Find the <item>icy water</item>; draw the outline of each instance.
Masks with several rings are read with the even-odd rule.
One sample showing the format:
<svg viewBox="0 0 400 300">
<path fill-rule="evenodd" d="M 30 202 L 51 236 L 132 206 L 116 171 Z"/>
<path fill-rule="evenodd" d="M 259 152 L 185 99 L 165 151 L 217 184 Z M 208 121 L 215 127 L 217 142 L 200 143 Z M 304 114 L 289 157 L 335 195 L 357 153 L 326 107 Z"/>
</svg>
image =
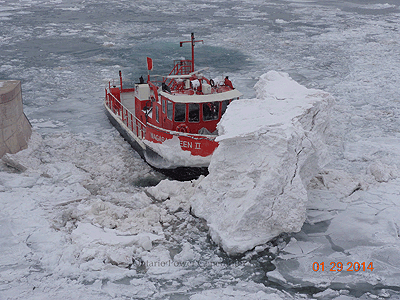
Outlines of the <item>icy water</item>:
<svg viewBox="0 0 400 300">
<path fill-rule="evenodd" d="M 0 172 L 0 299 L 303 299 L 400 298 L 398 238 L 398 209 L 399 182 L 395 179 L 355 198 L 359 189 L 350 187 L 377 160 L 385 166 L 396 167 L 399 161 L 400 55 L 399 39 L 400 1 L 221 1 L 35 0 L 0 0 L 0 79 L 20 79 L 22 83 L 25 112 L 36 131 L 33 148 L 23 160 L 29 171 L 22 173 L 1 164 Z M 165 74 L 171 69 L 173 59 L 190 58 L 190 47 L 179 47 L 179 41 L 189 39 L 191 31 L 205 43 L 195 45 L 196 68 L 210 67 L 207 75 L 220 76 L 229 75 L 235 86 L 249 98 L 254 97 L 253 86 L 260 75 L 270 70 L 284 71 L 301 84 L 330 92 L 337 101 L 332 116 L 332 132 L 328 137 L 331 160 L 330 168 L 348 174 L 338 179 L 347 182 L 328 193 L 317 189 L 309 191 L 311 205 L 307 222 L 299 234 L 281 236 L 272 243 L 239 257 L 229 258 L 209 239 L 206 226 L 182 207 L 156 201 L 150 197 L 146 187 L 155 185 L 165 177 L 148 167 L 111 126 L 102 109 L 104 89 L 108 81 L 122 71 L 127 86 L 146 73 L 145 56 L 154 58 L 154 74 Z M 333 252 L 339 260 L 341 254 L 364 261 L 375 261 L 376 273 L 348 274 L 332 279 L 329 274 L 310 271 L 314 261 L 327 259 Z M 355 242 L 341 236 L 335 224 L 348 222 L 353 229 L 369 215 L 378 215 L 383 211 L 393 211 L 387 222 L 370 222 L 371 230 L 360 231 L 363 239 L 359 246 L 371 247 L 357 252 Z M 294 238 L 305 243 L 303 255 L 279 253 Z M 138 240 L 129 240 L 129 236 L 143 231 L 153 233 Z M 318 247 L 331 249 L 313 257 L 307 254 Z M 277 268 L 280 272 L 271 277 L 266 275 Z M 349 214 L 342 214 L 343 206 L 349 207 Z M 349 230 L 349 236 L 360 237 L 355 231 Z M 322 217 L 315 211 L 325 211 Z"/>
</svg>

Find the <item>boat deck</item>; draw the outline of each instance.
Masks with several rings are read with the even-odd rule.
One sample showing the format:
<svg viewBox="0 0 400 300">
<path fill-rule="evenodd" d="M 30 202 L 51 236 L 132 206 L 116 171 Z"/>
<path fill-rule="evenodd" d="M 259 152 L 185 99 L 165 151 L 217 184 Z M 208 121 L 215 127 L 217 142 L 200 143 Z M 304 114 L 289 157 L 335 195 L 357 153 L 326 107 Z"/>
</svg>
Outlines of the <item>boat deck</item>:
<svg viewBox="0 0 400 300">
<path fill-rule="evenodd" d="M 135 93 L 133 92 L 122 92 L 120 95 L 121 99 L 121 103 L 134 115 L 135 115 Z"/>
</svg>

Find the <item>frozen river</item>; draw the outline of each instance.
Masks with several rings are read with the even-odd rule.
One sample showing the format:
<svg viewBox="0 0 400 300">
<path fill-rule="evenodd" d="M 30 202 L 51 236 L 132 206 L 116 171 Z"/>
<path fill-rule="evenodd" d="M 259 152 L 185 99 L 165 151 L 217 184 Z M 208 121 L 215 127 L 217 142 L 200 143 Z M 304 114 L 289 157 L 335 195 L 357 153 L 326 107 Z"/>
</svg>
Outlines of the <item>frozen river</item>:
<svg viewBox="0 0 400 300">
<path fill-rule="evenodd" d="M 30 149 L 17 159 L 29 169 L 21 173 L 0 163 L 0 299 L 302 299 L 306 298 L 331 299 L 400 299 L 400 177 L 398 171 L 400 147 L 400 49 L 399 45 L 400 1 L 283 1 L 234 1 L 28 0 L 0 0 L 0 80 L 17 79 L 22 81 L 24 109 L 35 130 Z M 192 216 L 183 202 L 155 202 L 148 188 L 164 178 L 146 165 L 108 122 L 102 107 L 105 86 L 121 69 L 127 86 L 146 73 L 145 56 L 154 58 L 154 74 L 164 74 L 172 68 L 172 60 L 190 56 L 190 47 L 179 47 L 179 41 L 188 39 L 191 32 L 205 44 L 196 44 L 196 68 L 210 67 L 208 76 L 228 76 L 247 99 L 254 97 L 253 87 L 260 76 L 270 70 L 284 71 L 303 86 L 329 91 L 336 101 L 331 117 L 331 129 L 327 137 L 331 161 L 308 188 L 307 220 L 300 233 L 285 235 L 240 257 L 229 257 L 210 240 L 203 221 Z M 185 182 L 175 192 L 185 198 L 189 182 Z M 360 263 L 360 270 L 348 271 L 348 264 Z"/>
</svg>

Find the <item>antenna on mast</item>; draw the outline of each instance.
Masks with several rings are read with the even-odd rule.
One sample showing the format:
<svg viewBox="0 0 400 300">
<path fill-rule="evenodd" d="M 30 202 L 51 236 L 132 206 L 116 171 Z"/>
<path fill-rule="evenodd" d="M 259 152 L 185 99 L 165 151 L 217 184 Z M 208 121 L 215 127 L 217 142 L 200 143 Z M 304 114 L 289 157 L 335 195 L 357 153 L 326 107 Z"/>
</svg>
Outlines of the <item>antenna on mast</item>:
<svg viewBox="0 0 400 300">
<path fill-rule="evenodd" d="M 191 40 L 189 41 L 181 41 L 180 43 L 180 47 L 184 46 L 183 45 L 183 43 L 191 43 L 192 56 L 191 65 L 191 72 L 194 72 L 194 47 L 196 42 L 200 42 L 204 43 L 204 41 L 202 40 L 195 40 L 194 35 L 194 33 L 191 33 Z"/>
</svg>

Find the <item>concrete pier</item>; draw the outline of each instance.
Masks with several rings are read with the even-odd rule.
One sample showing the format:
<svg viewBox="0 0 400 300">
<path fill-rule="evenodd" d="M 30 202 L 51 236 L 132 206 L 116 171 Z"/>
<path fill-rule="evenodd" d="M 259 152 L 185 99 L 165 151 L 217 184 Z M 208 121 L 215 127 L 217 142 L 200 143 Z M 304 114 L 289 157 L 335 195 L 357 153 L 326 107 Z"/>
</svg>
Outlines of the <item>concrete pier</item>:
<svg viewBox="0 0 400 300">
<path fill-rule="evenodd" d="M 22 96 L 21 85 L 20 81 L 14 80 L 0 81 L 0 158 L 6 153 L 15 153 L 23 149 L 27 148 L 27 144 L 32 132 L 31 126 L 23 111 Z"/>
</svg>

